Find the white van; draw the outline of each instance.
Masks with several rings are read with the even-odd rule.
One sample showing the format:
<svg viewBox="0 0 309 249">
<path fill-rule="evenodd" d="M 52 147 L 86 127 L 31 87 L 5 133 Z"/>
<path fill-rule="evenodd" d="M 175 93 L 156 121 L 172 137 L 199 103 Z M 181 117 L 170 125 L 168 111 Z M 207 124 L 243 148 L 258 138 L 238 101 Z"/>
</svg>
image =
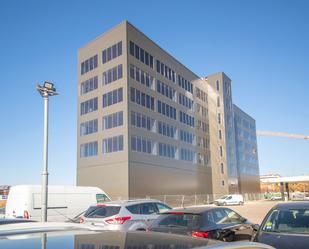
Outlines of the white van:
<svg viewBox="0 0 309 249">
<path fill-rule="evenodd" d="M 73 218 L 89 208 L 89 206 L 111 200 L 106 193 L 99 188 L 95 187 L 62 186 L 48 186 L 48 204 L 47 217 L 48 221 L 64 221 Z M 10 188 L 10 191 L 7 199 L 5 217 L 10 218 L 23 218 L 41 221 L 41 185 L 18 185 Z"/>
<path fill-rule="evenodd" d="M 214 205 L 215 204 L 219 206 L 224 205 L 222 206 L 231 205 L 243 205 L 244 203 L 243 196 L 239 194 L 233 194 L 231 195 L 225 195 L 214 201 Z"/>
</svg>

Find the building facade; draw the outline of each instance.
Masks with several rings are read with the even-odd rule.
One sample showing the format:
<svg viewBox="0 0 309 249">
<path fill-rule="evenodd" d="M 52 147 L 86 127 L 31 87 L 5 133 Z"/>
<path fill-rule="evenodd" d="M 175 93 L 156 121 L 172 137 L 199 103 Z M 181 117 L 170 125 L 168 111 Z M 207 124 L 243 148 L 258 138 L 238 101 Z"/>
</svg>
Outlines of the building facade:
<svg viewBox="0 0 309 249">
<path fill-rule="evenodd" d="M 181 194 L 185 195 L 204 194 L 225 194 L 229 192 L 230 173 L 229 166 L 230 154 L 226 153 L 226 138 L 229 133 L 225 127 L 234 128 L 234 122 L 226 124 L 224 101 L 232 101 L 231 96 L 226 96 L 224 92 L 218 91 L 208 82 L 209 78 L 200 78 L 128 22 L 123 22 L 78 50 L 78 84 L 77 185 L 97 186 L 103 189 L 112 197 L 133 198 L 155 195 Z M 223 107 L 217 104 L 218 95 L 221 99 Z M 233 140 L 228 148 L 236 148 Z M 228 79 L 224 74 L 219 74 L 225 77 L 220 84 Z M 222 117 L 222 121 L 218 119 L 218 112 Z"/>
<path fill-rule="evenodd" d="M 237 106 L 234 103 L 233 107 L 234 113 L 235 132 L 236 144 L 237 166 L 239 185 L 239 193 L 256 193 L 260 192 L 260 176 L 259 169 L 258 154 L 256 132 L 256 127 L 255 120 Z"/>
</svg>

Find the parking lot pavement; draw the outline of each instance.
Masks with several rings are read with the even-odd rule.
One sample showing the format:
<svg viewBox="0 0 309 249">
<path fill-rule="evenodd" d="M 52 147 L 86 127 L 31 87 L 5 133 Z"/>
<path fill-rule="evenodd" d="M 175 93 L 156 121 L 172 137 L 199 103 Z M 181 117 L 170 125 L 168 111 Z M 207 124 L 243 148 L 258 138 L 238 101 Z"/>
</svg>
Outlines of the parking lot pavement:
<svg viewBox="0 0 309 249">
<path fill-rule="evenodd" d="M 242 206 L 230 206 L 228 207 L 234 210 L 238 213 L 252 222 L 260 225 L 266 215 L 270 209 L 276 205 L 280 201 L 253 201 L 251 202 L 247 202 Z"/>
<path fill-rule="evenodd" d="M 246 218 L 253 223 L 257 224 L 261 224 L 261 223 L 266 215 L 270 209 L 278 203 L 281 201 L 250 201 L 252 202 L 247 202 L 242 206 L 225 206 L 227 207 L 233 210 L 234 210 L 241 215 Z M 213 206 L 215 205 L 210 205 Z"/>
</svg>

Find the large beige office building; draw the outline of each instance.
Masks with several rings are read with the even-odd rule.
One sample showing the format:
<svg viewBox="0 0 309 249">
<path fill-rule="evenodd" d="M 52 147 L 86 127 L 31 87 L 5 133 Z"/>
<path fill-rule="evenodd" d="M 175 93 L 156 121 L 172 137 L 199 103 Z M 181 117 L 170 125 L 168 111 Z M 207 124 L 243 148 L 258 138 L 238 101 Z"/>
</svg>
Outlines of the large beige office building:
<svg viewBox="0 0 309 249">
<path fill-rule="evenodd" d="M 206 77 L 200 77 L 190 70 L 129 23 L 125 21 L 79 49 L 78 54 L 78 121 L 77 185 L 98 186 L 113 197 L 132 198 L 154 195 L 181 194 L 185 195 L 204 194 L 225 194 L 229 192 L 238 192 L 238 178 L 236 169 L 235 138 L 230 80 L 223 72 Z M 226 108 L 227 104 L 231 109 Z"/>
</svg>

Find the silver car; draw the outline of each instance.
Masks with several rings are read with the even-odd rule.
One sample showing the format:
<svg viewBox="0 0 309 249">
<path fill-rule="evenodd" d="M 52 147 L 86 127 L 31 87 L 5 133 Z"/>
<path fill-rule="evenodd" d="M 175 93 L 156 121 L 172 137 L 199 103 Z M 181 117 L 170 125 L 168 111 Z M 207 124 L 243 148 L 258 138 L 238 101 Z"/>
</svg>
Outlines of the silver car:
<svg viewBox="0 0 309 249">
<path fill-rule="evenodd" d="M 130 231 L 135 230 L 142 231 L 146 231 L 148 226 L 156 219 L 158 218 L 159 214 L 171 209 L 169 206 L 157 200 L 144 200 L 134 200 L 118 201 L 108 202 L 103 204 L 99 204 L 95 206 L 91 206 L 80 219 L 80 223 L 89 223 L 93 225 L 102 226 L 108 230 L 113 230 Z"/>
</svg>

